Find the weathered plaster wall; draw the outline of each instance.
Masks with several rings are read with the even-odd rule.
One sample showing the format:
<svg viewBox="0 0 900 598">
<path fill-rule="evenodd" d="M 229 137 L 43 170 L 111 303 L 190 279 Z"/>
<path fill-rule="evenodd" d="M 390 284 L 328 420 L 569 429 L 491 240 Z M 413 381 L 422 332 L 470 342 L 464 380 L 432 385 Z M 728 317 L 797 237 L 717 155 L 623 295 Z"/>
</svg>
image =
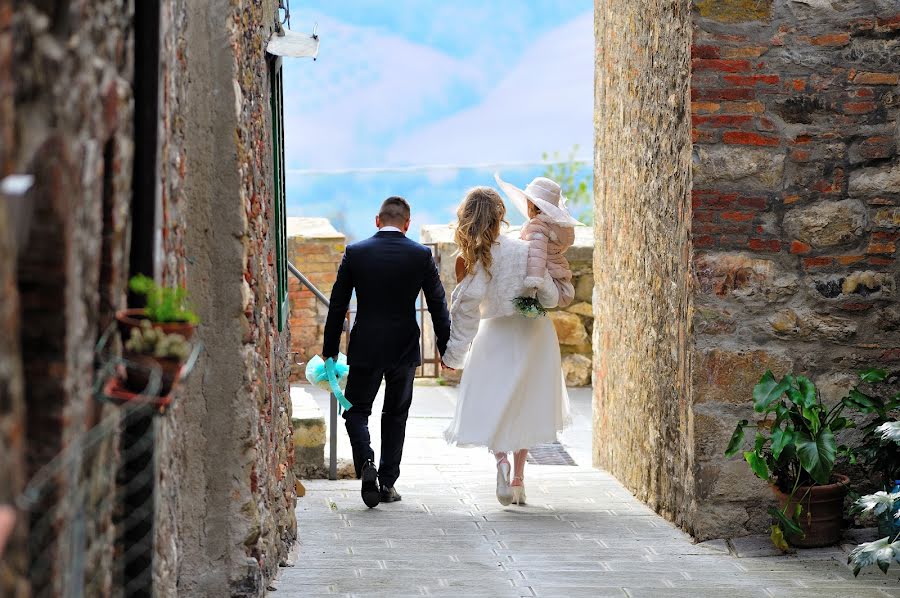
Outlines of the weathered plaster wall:
<svg viewBox="0 0 900 598">
<path fill-rule="evenodd" d="M 691 306 L 690 283 L 690 135 L 689 92 L 690 9 L 689 1 L 664 2 L 657 0 L 599 0 L 595 4 L 596 73 L 595 84 L 595 164 L 594 343 L 595 365 L 594 402 L 594 464 L 606 468 L 648 505 L 681 523 L 693 492 L 691 449 L 689 318 Z"/>
<path fill-rule="evenodd" d="M 326 297 L 330 297 L 331 292 L 346 245 L 346 236 L 336 231 L 326 218 L 287 218 L 288 258 Z M 305 288 L 295 277 L 291 276 L 289 286 L 290 310 L 289 324 L 291 329 L 291 381 L 305 381 L 305 363 L 314 356 L 321 353 L 327 309 L 310 290 Z"/>
<path fill-rule="evenodd" d="M 168 123 L 183 127 L 181 146 L 173 138 L 163 166 L 184 173 L 183 194 L 169 200 L 178 208 L 169 213 L 172 238 L 182 233 L 186 280 L 202 322 L 197 332 L 205 345 L 202 369 L 183 397 L 176 429 L 172 430 L 174 457 L 182 473 L 176 484 L 179 506 L 178 544 L 183 548 L 177 565 L 179 596 L 261 596 L 295 536 L 293 458 L 287 376 L 288 331 L 277 331 L 273 185 L 268 71 L 264 49 L 274 23 L 275 3 L 259 2 L 220 2 L 215 6 L 191 4 L 184 19 L 184 64 L 190 75 L 185 84 L 186 96 L 170 103 Z"/>
<path fill-rule="evenodd" d="M 894 364 L 900 357 L 900 313 L 896 293 L 896 242 L 900 235 L 900 173 L 897 146 L 900 135 L 900 5 L 893 0 L 856 0 L 838 3 L 801 0 L 695 2 L 691 84 L 694 149 L 693 210 L 695 290 L 694 444 L 697 510 L 688 527 L 699 538 L 747 533 L 765 528 L 772 493 L 739 459 L 727 460 L 721 455 L 736 420 L 753 415 L 749 407 L 752 387 L 768 367 L 780 374 L 792 369 L 814 378 L 830 401 L 839 398 L 858 368 Z"/>
</svg>

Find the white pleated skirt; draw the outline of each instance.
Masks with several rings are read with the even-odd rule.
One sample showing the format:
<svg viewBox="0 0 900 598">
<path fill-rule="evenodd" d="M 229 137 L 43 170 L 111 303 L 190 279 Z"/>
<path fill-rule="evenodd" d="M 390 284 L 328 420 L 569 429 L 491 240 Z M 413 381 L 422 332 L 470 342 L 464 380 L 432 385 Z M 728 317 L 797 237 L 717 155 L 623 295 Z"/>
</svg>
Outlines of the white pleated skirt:
<svg viewBox="0 0 900 598">
<path fill-rule="evenodd" d="M 482 320 L 464 366 L 454 420 L 444 433 L 448 443 L 466 447 L 483 446 L 495 452 L 509 452 L 557 440 L 557 435 L 569 422 L 569 400 L 562 373 L 558 339 L 552 323 L 548 317 L 528 319 L 518 315 Z"/>
</svg>

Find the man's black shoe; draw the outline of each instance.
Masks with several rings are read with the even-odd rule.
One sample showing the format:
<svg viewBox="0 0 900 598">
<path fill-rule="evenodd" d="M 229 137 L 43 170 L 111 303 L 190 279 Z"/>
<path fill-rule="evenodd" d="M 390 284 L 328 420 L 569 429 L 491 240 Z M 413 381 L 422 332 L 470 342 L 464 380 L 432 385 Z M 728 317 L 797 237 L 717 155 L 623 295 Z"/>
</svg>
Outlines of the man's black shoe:
<svg viewBox="0 0 900 598">
<path fill-rule="evenodd" d="M 378 506 L 380 499 L 380 494 L 377 481 L 378 472 L 372 461 L 366 461 L 362 468 L 361 477 L 362 482 L 361 489 L 361 494 L 363 502 L 370 508 Z"/>
<path fill-rule="evenodd" d="M 383 486 L 380 493 L 380 501 L 385 503 L 396 502 L 402 500 L 401 496 L 394 487 L 387 488 Z"/>
</svg>

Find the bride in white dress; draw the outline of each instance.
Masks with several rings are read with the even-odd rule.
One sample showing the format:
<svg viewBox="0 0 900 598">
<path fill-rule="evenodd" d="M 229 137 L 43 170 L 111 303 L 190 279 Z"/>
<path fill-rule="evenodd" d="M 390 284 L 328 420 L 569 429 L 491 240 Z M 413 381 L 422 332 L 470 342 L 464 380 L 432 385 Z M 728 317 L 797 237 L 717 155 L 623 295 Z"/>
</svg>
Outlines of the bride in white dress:
<svg viewBox="0 0 900 598">
<path fill-rule="evenodd" d="M 493 452 L 497 460 L 497 497 L 502 505 L 525 504 L 524 471 L 528 448 L 536 444 L 554 441 L 569 420 L 569 401 L 561 370 L 561 359 L 556 332 L 548 316 L 530 319 L 517 313 L 512 300 L 527 293 L 525 284 L 528 243 L 501 233 L 501 225 L 505 224 L 506 209 L 500 195 L 491 187 L 477 187 L 468 192 L 458 210 L 458 224 L 455 237 L 460 253 L 456 266 L 459 283 L 452 295 L 451 315 L 452 327 L 450 340 L 443 358 L 446 367 L 464 368 L 455 417 L 445 433 L 448 442 L 463 446 L 485 446 Z M 557 287 L 548 273 L 537 291 L 537 298 L 544 307 L 556 307 L 559 297 Z M 510 479 L 509 451 L 514 453 L 514 476 Z"/>
</svg>

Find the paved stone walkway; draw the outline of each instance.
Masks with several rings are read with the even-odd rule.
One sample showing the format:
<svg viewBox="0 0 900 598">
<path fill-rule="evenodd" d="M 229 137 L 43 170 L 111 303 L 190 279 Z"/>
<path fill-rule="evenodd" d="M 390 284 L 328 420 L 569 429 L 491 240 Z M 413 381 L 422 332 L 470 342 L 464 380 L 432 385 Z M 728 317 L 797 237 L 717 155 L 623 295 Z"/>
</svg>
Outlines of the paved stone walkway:
<svg viewBox="0 0 900 598">
<path fill-rule="evenodd" d="M 310 481 L 297 509 L 300 540 L 293 567 L 283 569 L 270 596 L 285 598 L 338 595 L 346 596 L 573 597 L 727 597 L 854 598 L 900 596 L 898 574 L 868 573 L 854 580 L 842 548 L 803 551 L 798 556 L 772 556 L 765 540 L 717 541 L 696 545 L 689 537 L 632 497 L 612 476 L 590 467 L 590 395 L 582 390 L 572 394 L 576 424 L 561 438 L 579 466 L 527 466 L 528 507 L 503 507 L 495 500 L 493 458 L 481 450 L 448 448 L 440 435 L 451 417 L 456 392 L 448 387 L 417 388 L 401 478 L 397 485 L 404 501 L 369 510 L 360 502 L 358 481 Z M 349 455 L 347 443 L 341 442 L 338 453 Z"/>
</svg>

